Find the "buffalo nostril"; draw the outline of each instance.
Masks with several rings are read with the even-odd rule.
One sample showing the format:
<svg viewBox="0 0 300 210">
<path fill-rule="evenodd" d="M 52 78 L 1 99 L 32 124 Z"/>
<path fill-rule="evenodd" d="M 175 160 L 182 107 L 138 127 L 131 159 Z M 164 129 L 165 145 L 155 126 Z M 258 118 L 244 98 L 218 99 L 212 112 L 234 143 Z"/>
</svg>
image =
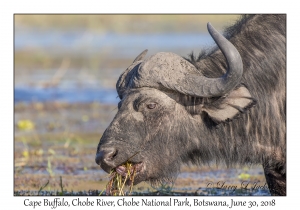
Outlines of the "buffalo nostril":
<svg viewBox="0 0 300 210">
<path fill-rule="evenodd" d="M 101 150 L 96 154 L 95 162 L 99 165 L 100 165 L 103 161 L 104 163 L 109 165 L 109 162 L 111 162 L 117 154 L 117 150 L 114 148 L 109 148 Z"/>
<path fill-rule="evenodd" d="M 104 159 L 110 161 L 111 160 L 115 157 L 116 157 L 117 154 L 117 150 L 113 148 L 111 150 L 110 148 L 108 152 L 107 150 L 107 152 L 104 158 L 106 158 Z"/>
</svg>

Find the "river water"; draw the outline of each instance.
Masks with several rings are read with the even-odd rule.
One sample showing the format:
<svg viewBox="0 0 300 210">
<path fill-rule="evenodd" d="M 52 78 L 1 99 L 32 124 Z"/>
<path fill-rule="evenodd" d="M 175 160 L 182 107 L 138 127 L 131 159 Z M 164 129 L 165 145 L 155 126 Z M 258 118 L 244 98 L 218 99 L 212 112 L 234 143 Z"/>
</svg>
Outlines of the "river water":
<svg viewBox="0 0 300 210">
<path fill-rule="evenodd" d="M 101 59 L 101 66 L 105 66 L 105 68 L 97 70 L 89 68 L 84 68 L 80 65 L 66 71 L 58 84 L 54 86 L 45 88 L 41 81 L 50 81 L 56 73 L 58 69 L 42 69 L 42 67 L 30 68 L 15 67 L 15 102 L 37 102 L 60 101 L 71 103 L 92 102 L 111 103 L 115 104 L 118 100 L 114 86 L 120 74 L 126 69 L 128 62 L 123 65 L 119 64 L 117 68 L 113 67 L 113 62 L 119 63 L 125 60 L 133 60 L 139 53 L 145 49 L 149 49 L 149 55 L 162 51 L 168 51 L 177 53 L 182 56 L 186 56 L 193 51 L 198 53 L 202 47 L 213 44 L 212 39 L 206 34 L 185 34 L 181 33 L 177 34 L 164 33 L 148 34 L 127 34 L 105 33 L 88 32 L 79 30 L 67 31 L 49 30 L 45 31 L 32 28 L 16 28 L 15 33 L 15 53 L 27 51 L 29 53 L 33 51 L 42 52 L 49 57 L 65 57 L 66 55 L 72 59 L 87 59 L 95 54 L 99 55 L 99 59 Z M 105 63 L 110 61 L 110 65 Z M 16 63 L 20 61 L 15 60 Z"/>
</svg>

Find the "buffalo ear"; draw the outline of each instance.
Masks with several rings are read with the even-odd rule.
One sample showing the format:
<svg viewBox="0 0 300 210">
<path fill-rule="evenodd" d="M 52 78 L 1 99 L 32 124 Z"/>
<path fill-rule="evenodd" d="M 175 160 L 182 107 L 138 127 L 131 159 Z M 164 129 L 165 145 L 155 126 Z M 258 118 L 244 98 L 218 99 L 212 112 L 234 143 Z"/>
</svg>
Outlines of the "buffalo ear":
<svg viewBox="0 0 300 210">
<path fill-rule="evenodd" d="M 210 103 L 204 104 L 202 108 L 202 111 L 206 112 L 211 119 L 217 124 L 231 120 L 238 116 L 241 113 L 243 113 L 254 105 L 255 105 L 256 101 L 255 99 L 251 97 L 251 95 L 249 91 L 245 86 L 241 85 L 236 88 L 226 95 Z"/>
<path fill-rule="evenodd" d="M 147 53 L 148 51 L 148 49 L 145 50 L 137 56 L 133 62 L 133 63 L 138 61 L 143 60 L 143 59 Z"/>
</svg>

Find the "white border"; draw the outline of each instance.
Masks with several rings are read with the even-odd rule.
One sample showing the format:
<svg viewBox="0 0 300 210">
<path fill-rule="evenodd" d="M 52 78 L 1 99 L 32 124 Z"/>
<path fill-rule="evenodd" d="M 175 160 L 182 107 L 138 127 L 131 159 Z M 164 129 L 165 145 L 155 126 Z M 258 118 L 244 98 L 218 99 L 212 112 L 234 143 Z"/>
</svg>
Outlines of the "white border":
<svg viewBox="0 0 300 210">
<path fill-rule="evenodd" d="M 288 164 L 287 171 L 288 195 L 284 198 L 275 198 L 278 203 L 277 208 L 294 206 L 298 206 L 298 199 L 299 182 L 296 177 L 299 175 L 299 146 L 298 121 L 299 105 L 298 101 L 299 95 L 299 64 L 297 65 L 299 58 L 299 42 L 299 17 L 296 3 L 289 2 L 261 1 L 256 0 L 248 1 L 200 1 L 164 1 L 160 0 L 144 1 L 87 1 L 89 0 L 79 2 L 55 0 L 51 1 L 6 1 L 1 4 L 1 17 L 0 21 L 1 29 L 1 83 L 0 93 L 2 100 L 0 112 L 1 120 L 1 130 L 4 134 L 1 139 L 1 190 L 1 208 L 6 209 L 24 209 L 23 201 L 25 197 L 13 197 L 13 89 L 13 14 L 16 13 L 152 13 L 239 13 L 287 13 L 287 102 L 287 126 Z M 260 200 L 264 200 L 265 198 L 259 197 L 253 199 Z M 249 200 L 252 198 L 247 197 L 242 200 Z M 208 200 L 217 198 L 211 197 L 207 197 Z M 222 199 L 232 199 L 223 197 Z M 34 198 L 38 200 L 43 198 Z"/>
</svg>

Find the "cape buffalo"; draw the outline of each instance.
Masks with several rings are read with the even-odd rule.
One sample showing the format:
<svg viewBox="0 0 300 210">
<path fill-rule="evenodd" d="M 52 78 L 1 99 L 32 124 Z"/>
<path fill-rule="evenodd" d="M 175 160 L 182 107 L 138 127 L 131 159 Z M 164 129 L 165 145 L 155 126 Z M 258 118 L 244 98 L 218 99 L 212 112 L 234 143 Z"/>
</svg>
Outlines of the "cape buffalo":
<svg viewBox="0 0 300 210">
<path fill-rule="evenodd" d="M 226 29 L 223 36 L 208 23 L 208 31 L 218 46 L 195 57 L 192 53 L 187 59 L 170 52 L 160 52 L 145 59 L 146 50 L 139 55 L 120 77 L 117 82 L 116 87 L 120 100 L 117 113 L 113 120 L 103 134 L 98 146 L 95 161 L 107 172 L 114 168 L 121 172 L 126 169 L 120 165 L 129 160 L 136 168 L 137 174 L 134 180 L 134 184 L 144 181 L 155 183 L 171 179 L 179 172 L 181 163 L 194 163 L 199 164 L 215 162 L 224 163 L 229 166 L 240 164 L 262 164 L 269 189 L 272 195 L 286 195 L 286 15 L 245 15 L 237 23 Z"/>
</svg>

